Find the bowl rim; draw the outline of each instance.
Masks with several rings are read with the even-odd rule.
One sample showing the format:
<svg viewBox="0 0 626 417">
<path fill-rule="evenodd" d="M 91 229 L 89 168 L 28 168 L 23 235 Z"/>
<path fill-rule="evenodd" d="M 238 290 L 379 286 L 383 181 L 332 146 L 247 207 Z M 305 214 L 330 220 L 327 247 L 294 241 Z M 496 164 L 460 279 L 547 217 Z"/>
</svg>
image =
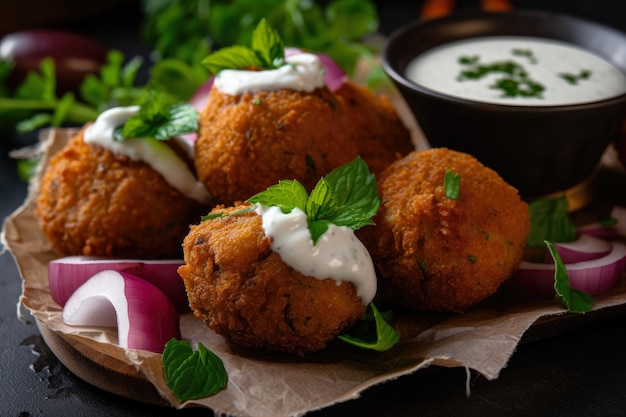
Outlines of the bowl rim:
<svg viewBox="0 0 626 417">
<path fill-rule="evenodd" d="M 487 20 L 491 21 L 506 18 L 534 19 L 543 20 L 550 19 L 563 20 L 576 25 L 583 25 L 623 39 L 626 46 L 626 33 L 604 24 L 588 19 L 568 14 L 532 9 L 519 9 L 504 12 L 492 12 L 469 10 L 462 10 L 443 17 L 427 20 L 414 20 L 394 30 L 388 37 L 381 55 L 381 66 L 393 82 L 403 87 L 440 100 L 452 102 L 458 105 L 473 107 L 480 107 L 487 111 L 528 112 L 535 113 L 539 111 L 544 112 L 561 112 L 608 106 L 626 100 L 626 93 L 604 99 L 574 104 L 544 105 L 520 105 L 479 101 L 445 94 L 416 83 L 405 77 L 397 68 L 397 63 L 392 63 L 390 54 L 396 41 L 408 36 L 415 31 L 437 25 L 461 23 L 473 20 Z M 581 47 L 586 48 L 599 55 L 622 71 L 626 77 L 626 65 L 618 65 L 607 57 L 594 50 L 567 40 L 559 39 Z M 446 43 L 462 39 L 470 39 L 466 37 L 442 42 L 427 49 L 427 50 Z M 421 54 L 416 52 L 413 58 Z"/>
</svg>

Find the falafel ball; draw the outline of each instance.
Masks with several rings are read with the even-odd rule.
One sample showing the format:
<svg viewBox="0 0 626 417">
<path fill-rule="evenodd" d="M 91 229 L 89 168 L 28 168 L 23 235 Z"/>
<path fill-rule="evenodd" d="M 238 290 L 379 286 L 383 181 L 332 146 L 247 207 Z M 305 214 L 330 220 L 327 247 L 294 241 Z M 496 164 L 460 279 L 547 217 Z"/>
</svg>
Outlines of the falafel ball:
<svg viewBox="0 0 626 417">
<path fill-rule="evenodd" d="M 222 203 L 230 205 L 237 201 L 242 201 L 283 179 L 297 179 L 308 189 L 312 188 L 320 178 L 335 168 L 352 160 L 358 155 L 356 137 L 347 117 L 344 104 L 327 88 L 323 87 L 308 93 L 303 91 L 289 90 L 266 91 L 254 93 L 247 92 L 241 95 L 231 95 L 220 92 L 218 88 L 212 88 L 207 104 L 200 114 L 200 127 L 195 146 L 195 163 L 199 178 L 215 198 Z"/>
<path fill-rule="evenodd" d="M 182 256 L 180 245 L 188 231 L 189 224 L 195 223 L 208 208 L 180 193 L 146 162 L 133 160 L 125 156 L 120 156 L 98 146 L 85 143 L 83 139 L 86 126 L 76 134 L 61 151 L 52 156 L 41 180 L 36 212 L 41 227 L 54 250 L 62 256 L 77 255 L 134 258 L 178 258 Z"/>
<path fill-rule="evenodd" d="M 346 103 L 348 111 L 348 116 L 357 135 L 357 145 L 361 156 L 367 163 L 371 172 L 377 174 L 392 163 L 415 149 L 410 132 L 399 117 L 395 108 L 388 97 L 382 94 L 376 94 L 366 87 L 347 81 L 334 93 Z"/>
<path fill-rule="evenodd" d="M 379 273 L 379 291 L 392 303 L 410 310 L 421 311 L 462 312 L 493 294 L 518 267 L 521 262 L 530 224 L 527 204 L 521 200 L 517 190 L 508 184 L 494 171 L 484 166 L 471 155 L 442 148 L 412 153 L 388 167 L 378 178 L 379 195 L 381 199 L 381 207 L 374 219 L 378 227 L 363 230 L 360 236 L 370 252 Z M 443 179 L 448 170 L 460 178 L 459 199 L 447 197 Z"/>
<path fill-rule="evenodd" d="M 183 243 L 185 264 L 177 269 L 184 281 L 191 307 L 195 315 L 203 320 L 208 327 L 235 345 L 275 352 L 303 355 L 320 350 L 338 335 L 355 324 L 364 315 L 366 307 L 357 293 L 354 284 L 347 282 L 338 283 L 332 279 L 320 279 L 301 274 L 283 262 L 279 254 L 270 249 L 271 241 L 265 234 L 260 216 L 255 212 L 215 218 L 193 226 Z M 242 205 L 225 209 L 221 206 L 214 209 L 211 213 L 236 211 L 248 206 Z"/>
</svg>

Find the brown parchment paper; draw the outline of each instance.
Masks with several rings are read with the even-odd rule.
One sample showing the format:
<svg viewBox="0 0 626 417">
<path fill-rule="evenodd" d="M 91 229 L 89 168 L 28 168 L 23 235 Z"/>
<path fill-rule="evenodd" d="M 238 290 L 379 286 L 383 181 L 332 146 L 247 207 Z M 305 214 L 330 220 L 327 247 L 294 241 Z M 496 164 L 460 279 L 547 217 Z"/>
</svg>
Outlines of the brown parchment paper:
<svg viewBox="0 0 626 417">
<path fill-rule="evenodd" d="M 161 355 L 147 352 L 123 349 L 117 346 L 117 332 L 113 329 L 69 327 L 61 322 L 61 309 L 51 298 L 48 285 L 47 262 L 56 257 L 39 228 L 34 212 L 34 198 L 37 193 L 37 177 L 30 185 L 29 194 L 24 204 L 5 220 L 1 239 L 14 257 L 23 280 L 20 301 L 40 323 L 64 338 L 135 367 L 142 376 L 153 384 L 161 395 L 175 407 L 180 408 L 193 405 L 211 408 L 215 412 L 239 417 L 294 416 L 358 397 L 362 391 L 373 385 L 408 374 L 429 366 L 464 367 L 474 370 L 489 380 L 496 379 L 512 355 L 526 330 L 541 317 L 566 314 L 554 300 L 528 302 L 511 300 L 500 293 L 463 315 L 397 313 L 391 323 L 402 336 L 398 345 L 383 353 L 360 350 L 339 342 L 333 344 L 323 351 L 305 358 L 297 358 L 240 351 L 230 346 L 189 313 L 180 318 L 182 337 L 194 343 L 201 342 L 223 359 L 229 378 L 227 387 L 215 395 L 198 401 L 179 403 L 170 392 L 165 382 L 161 365 Z M 42 146 L 46 158 L 63 146 L 75 130 L 49 130 Z M 623 281 L 617 289 L 596 298 L 595 310 L 626 303 L 626 285 Z"/>
</svg>

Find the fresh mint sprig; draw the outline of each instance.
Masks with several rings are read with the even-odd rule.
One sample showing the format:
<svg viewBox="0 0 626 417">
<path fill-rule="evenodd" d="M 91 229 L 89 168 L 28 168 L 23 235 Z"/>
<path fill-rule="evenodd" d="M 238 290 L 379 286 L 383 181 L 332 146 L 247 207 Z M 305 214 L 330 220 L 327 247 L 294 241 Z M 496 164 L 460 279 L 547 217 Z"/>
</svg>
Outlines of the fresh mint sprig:
<svg viewBox="0 0 626 417">
<path fill-rule="evenodd" d="M 535 200 L 530 203 L 528 208 L 530 216 L 531 229 L 527 239 L 527 245 L 533 247 L 542 247 L 545 241 L 556 242 L 569 242 L 575 239 L 576 235 L 576 227 L 570 217 L 568 210 L 568 203 L 565 196 L 541 199 Z"/>
<path fill-rule="evenodd" d="M 197 110 L 189 104 L 185 103 L 170 104 L 164 95 L 156 93 L 155 91 L 149 91 L 146 96 L 141 105 L 138 113 L 128 118 L 124 124 L 116 128 L 113 133 L 114 140 L 120 141 L 131 138 L 153 138 L 159 140 L 167 140 L 175 136 L 190 133 L 197 132 L 199 124 L 199 115 Z"/>
<path fill-rule="evenodd" d="M 194 351 L 188 342 L 183 340 L 171 339 L 165 346 L 162 357 L 162 361 L 166 382 L 168 386 L 179 401 L 203 398 L 214 394 L 226 386 L 228 378 L 223 362 L 218 356 L 205 347 L 202 343 L 198 343 L 198 349 Z"/>
<path fill-rule="evenodd" d="M 544 241 L 554 261 L 555 266 L 554 287 L 557 299 L 569 312 L 580 313 L 585 313 L 591 310 L 594 306 L 594 302 L 591 296 L 586 292 L 575 289 L 571 287 L 568 272 L 558 252 L 550 241 Z"/>
<path fill-rule="evenodd" d="M 370 173 L 368 166 L 362 158 L 358 157 L 351 162 L 337 168 L 321 179 L 309 195 L 303 185 L 296 180 L 284 180 L 247 200 L 251 203 L 267 206 L 279 206 L 284 213 L 289 213 L 296 207 L 302 210 L 307 216 L 308 225 L 314 245 L 331 224 L 339 226 L 346 226 L 356 230 L 364 226 L 374 224 L 371 218 L 377 211 L 380 204 L 374 175 Z"/>
<path fill-rule="evenodd" d="M 262 19 L 252 33 L 251 47 L 236 45 L 222 48 L 212 53 L 202 60 L 202 63 L 213 75 L 224 69 L 243 69 L 247 68 L 270 69 L 274 69 L 283 65 L 285 61 L 283 41 L 277 31 L 271 27 L 265 19 Z"/>
<path fill-rule="evenodd" d="M 339 335 L 338 338 L 345 342 L 364 349 L 369 349 L 381 352 L 389 349 L 399 342 L 399 335 L 387 322 L 390 318 L 390 312 L 382 313 L 377 309 L 372 301 L 368 306 L 365 314 L 361 319 L 361 321 L 351 329 L 350 333 Z"/>
</svg>

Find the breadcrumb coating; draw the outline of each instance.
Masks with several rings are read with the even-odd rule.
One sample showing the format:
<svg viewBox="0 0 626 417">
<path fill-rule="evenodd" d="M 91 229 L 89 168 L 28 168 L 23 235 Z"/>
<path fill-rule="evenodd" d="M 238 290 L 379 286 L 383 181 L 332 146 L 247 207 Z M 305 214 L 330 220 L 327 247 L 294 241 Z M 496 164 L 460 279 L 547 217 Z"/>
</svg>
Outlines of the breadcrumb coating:
<svg viewBox="0 0 626 417">
<path fill-rule="evenodd" d="M 421 311 L 461 312 L 493 294 L 518 267 L 521 262 L 530 224 L 527 204 L 521 200 L 516 189 L 509 185 L 494 171 L 484 166 L 472 156 L 443 148 L 416 151 L 387 168 L 377 179 L 382 206 L 374 219 L 376 228 L 364 228 L 360 235 L 371 254 L 378 271 L 380 293 L 391 302 L 407 309 Z M 445 197 L 444 176 L 447 169 L 460 175 L 460 196 L 457 200 Z"/>
</svg>

